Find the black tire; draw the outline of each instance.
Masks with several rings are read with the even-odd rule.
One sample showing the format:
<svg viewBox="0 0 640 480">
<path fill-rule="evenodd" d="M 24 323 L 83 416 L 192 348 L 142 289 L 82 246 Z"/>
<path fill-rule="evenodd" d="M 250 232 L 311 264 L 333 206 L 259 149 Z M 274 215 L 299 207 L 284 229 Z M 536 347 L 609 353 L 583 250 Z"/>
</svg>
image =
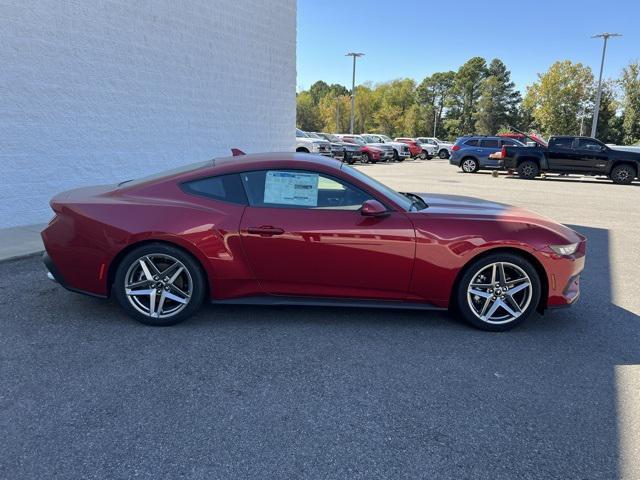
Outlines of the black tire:
<svg viewBox="0 0 640 480">
<path fill-rule="evenodd" d="M 521 179 L 525 179 L 530 180 L 535 179 L 540 173 L 540 169 L 538 165 L 535 161 L 525 160 L 518 165 L 517 169 L 518 175 Z"/>
<path fill-rule="evenodd" d="M 517 254 L 506 252 L 497 252 L 471 262 L 464 270 L 452 299 L 452 312 L 461 316 L 466 322 L 481 330 L 497 332 L 510 330 L 525 321 L 538 306 L 542 290 L 542 285 L 536 269 L 528 260 Z M 479 297 L 468 291 L 472 282 L 475 283 L 480 278 L 477 274 L 484 271 L 491 270 L 492 264 L 503 263 L 505 272 L 518 272 L 518 268 L 527 274 L 529 279 L 530 291 L 520 290 L 514 294 L 515 302 L 522 300 L 522 311 L 514 318 L 500 306 L 495 311 L 494 315 L 506 314 L 508 318 L 497 324 L 501 320 L 484 320 L 480 318 L 474 309 L 483 309 L 485 301 L 490 301 L 491 308 L 496 302 L 503 302 L 502 297 L 509 308 L 514 307 L 510 296 L 502 291 L 503 295 L 494 297 L 497 300 L 489 300 L 483 297 Z M 509 286 L 509 278 L 507 273 L 506 284 L 508 292 Z M 516 285 L 510 286 L 515 292 Z M 498 287 L 491 293 L 498 292 Z M 488 308 L 487 313 L 492 309 Z"/>
<path fill-rule="evenodd" d="M 394 150 L 393 156 L 393 160 L 397 162 L 400 161 L 401 161 L 398 151 L 394 149 L 393 152 Z"/>
<path fill-rule="evenodd" d="M 419 159 L 423 160 L 428 159 L 430 158 L 428 154 L 425 150 L 422 150 L 422 151 L 418 156 Z"/>
<path fill-rule="evenodd" d="M 201 306 L 206 294 L 206 286 L 205 275 L 199 263 L 192 256 L 181 249 L 173 246 L 161 243 L 155 243 L 142 246 L 131 251 L 122 259 L 117 268 L 112 289 L 118 301 L 127 314 L 136 320 L 144 324 L 154 326 L 169 326 L 182 322 L 194 314 Z M 151 304 L 150 299 L 146 302 L 146 295 L 132 297 L 140 301 L 131 300 L 126 291 L 126 285 L 129 280 L 127 276 L 131 274 L 131 269 L 135 269 L 140 260 L 149 258 L 157 263 L 145 262 L 150 272 L 153 276 L 153 281 L 140 277 L 141 282 L 148 282 L 150 283 L 139 288 L 154 286 L 150 289 L 162 294 L 163 290 L 174 293 L 169 284 L 165 282 L 166 278 L 159 278 L 151 267 L 163 265 L 162 261 L 166 261 L 168 266 L 174 260 L 178 260 L 179 266 L 185 268 L 176 280 L 189 279 L 191 283 L 187 303 L 183 304 L 169 299 L 165 300 L 170 308 L 174 303 L 177 310 L 172 315 L 169 311 L 166 317 L 153 317 L 139 310 L 145 310 L 145 302 Z M 184 289 L 185 281 L 175 286 Z M 160 299 L 157 299 L 156 307 L 160 306 Z"/>
<path fill-rule="evenodd" d="M 464 173 L 475 173 L 479 171 L 480 167 L 479 161 L 477 159 L 470 157 L 465 157 L 460 162 L 460 167 Z"/>
<path fill-rule="evenodd" d="M 449 156 L 449 152 L 445 149 L 441 149 L 438 153 L 438 157 L 441 159 L 447 159 Z"/>
<path fill-rule="evenodd" d="M 372 159 L 370 154 L 366 152 L 365 152 L 362 157 L 363 162 L 366 163 L 372 163 Z"/>
<path fill-rule="evenodd" d="M 632 166 L 627 164 L 622 164 L 614 167 L 611 172 L 610 177 L 613 182 L 617 184 L 621 184 L 626 185 L 631 184 L 633 180 L 636 175 L 636 172 Z"/>
</svg>

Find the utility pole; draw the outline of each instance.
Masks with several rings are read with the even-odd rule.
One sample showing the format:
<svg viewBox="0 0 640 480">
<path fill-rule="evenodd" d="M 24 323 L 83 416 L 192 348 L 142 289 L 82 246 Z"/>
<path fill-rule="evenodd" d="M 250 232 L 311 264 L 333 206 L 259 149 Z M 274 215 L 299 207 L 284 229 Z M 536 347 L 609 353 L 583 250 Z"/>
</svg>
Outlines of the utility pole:
<svg viewBox="0 0 640 480">
<path fill-rule="evenodd" d="M 337 96 L 336 99 L 336 132 L 340 133 L 340 111 L 339 113 L 340 107 L 340 96 Z"/>
<path fill-rule="evenodd" d="M 364 53 L 350 52 L 344 56 L 353 56 L 352 86 L 351 95 L 351 105 L 350 128 L 350 133 L 353 134 L 354 126 L 355 104 L 355 82 L 356 60 L 359 57 L 364 56 Z"/>
<path fill-rule="evenodd" d="M 616 33 L 610 33 L 606 32 L 604 33 L 595 35 L 590 38 L 602 38 L 604 39 L 601 63 L 600 68 L 598 86 L 595 107 L 592 126 L 591 133 L 591 137 L 595 138 L 597 129 L 598 120 L 600 104 L 601 100 L 602 88 L 602 78 L 607 44 L 609 37 L 620 37 L 623 35 Z"/>
<path fill-rule="evenodd" d="M 437 124 L 438 112 L 437 107 L 435 101 L 434 104 L 434 122 L 433 137 L 435 138 L 437 137 L 436 132 L 437 128 Z"/>
</svg>

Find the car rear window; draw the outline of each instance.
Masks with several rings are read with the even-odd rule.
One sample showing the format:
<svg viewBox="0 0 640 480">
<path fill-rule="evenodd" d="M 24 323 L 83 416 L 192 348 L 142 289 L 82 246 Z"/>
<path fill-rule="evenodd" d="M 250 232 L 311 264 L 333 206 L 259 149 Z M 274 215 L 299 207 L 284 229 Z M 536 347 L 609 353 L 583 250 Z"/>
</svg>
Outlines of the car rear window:
<svg viewBox="0 0 640 480">
<path fill-rule="evenodd" d="M 481 146 L 485 148 L 499 148 L 499 141 L 496 139 L 485 139 L 481 141 Z"/>
<path fill-rule="evenodd" d="M 464 142 L 465 145 L 472 146 L 477 146 L 479 141 L 476 139 L 471 139 Z"/>
<path fill-rule="evenodd" d="M 217 200 L 244 205 L 248 203 L 244 189 L 239 175 L 235 174 L 230 174 L 200 179 L 187 182 L 182 184 L 183 191 L 192 194 L 203 196 Z"/>
</svg>

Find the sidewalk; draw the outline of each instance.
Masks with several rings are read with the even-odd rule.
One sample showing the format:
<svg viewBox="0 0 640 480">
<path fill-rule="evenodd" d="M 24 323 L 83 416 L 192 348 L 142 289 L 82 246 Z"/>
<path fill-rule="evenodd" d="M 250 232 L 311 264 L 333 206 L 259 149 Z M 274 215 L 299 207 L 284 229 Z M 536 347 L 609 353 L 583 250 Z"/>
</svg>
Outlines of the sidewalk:
<svg viewBox="0 0 640 480">
<path fill-rule="evenodd" d="M 45 227 L 45 224 L 37 224 L 24 226 L 0 229 L 0 261 L 21 257 L 36 253 L 44 250 L 40 234 L 41 230 Z"/>
</svg>

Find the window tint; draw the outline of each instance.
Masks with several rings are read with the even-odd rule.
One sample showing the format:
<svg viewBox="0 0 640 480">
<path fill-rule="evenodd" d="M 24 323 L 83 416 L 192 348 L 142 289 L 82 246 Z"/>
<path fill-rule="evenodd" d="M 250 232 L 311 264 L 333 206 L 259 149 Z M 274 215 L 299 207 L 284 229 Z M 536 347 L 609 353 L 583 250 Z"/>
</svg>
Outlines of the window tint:
<svg viewBox="0 0 640 480">
<path fill-rule="evenodd" d="M 465 143 L 465 145 L 472 146 L 477 146 L 479 142 L 477 139 L 470 139 L 472 140 L 467 140 Z"/>
<path fill-rule="evenodd" d="M 485 139 L 481 141 L 481 146 L 485 148 L 499 148 L 499 140 L 495 139 Z"/>
<path fill-rule="evenodd" d="M 557 138 L 553 139 L 552 146 L 557 148 L 568 149 L 572 149 L 573 147 L 573 138 L 568 137 L 570 138 Z"/>
<path fill-rule="evenodd" d="M 502 145 L 512 146 L 516 146 L 520 144 L 515 142 L 515 141 L 508 139 L 504 139 L 502 140 L 501 141 Z"/>
<path fill-rule="evenodd" d="M 188 193 L 205 196 L 213 199 L 240 204 L 247 205 L 247 199 L 239 175 L 233 174 L 206 178 L 183 183 L 182 186 L 183 190 Z"/>
<path fill-rule="evenodd" d="M 262 171 L 248 172 L 241 174 L 242 182 L 245 187 L 250 205 L 258 207 L 298 208 L 317 209 L 352 210 L 358 210 L 364 201 L 373 198 L 358 188 L 334 178 L 314 172 L 297 170 L 270 170 Z"/>
<path fill-rule="evenodd" d="M 602 145 L 599 143 L 593 140 L 587 139 L 579 139 L 578 144 L 578 148 L 580 149 L 587 150 L 596 151 L 600 152 L 602 149 Z"/>
</svg>

